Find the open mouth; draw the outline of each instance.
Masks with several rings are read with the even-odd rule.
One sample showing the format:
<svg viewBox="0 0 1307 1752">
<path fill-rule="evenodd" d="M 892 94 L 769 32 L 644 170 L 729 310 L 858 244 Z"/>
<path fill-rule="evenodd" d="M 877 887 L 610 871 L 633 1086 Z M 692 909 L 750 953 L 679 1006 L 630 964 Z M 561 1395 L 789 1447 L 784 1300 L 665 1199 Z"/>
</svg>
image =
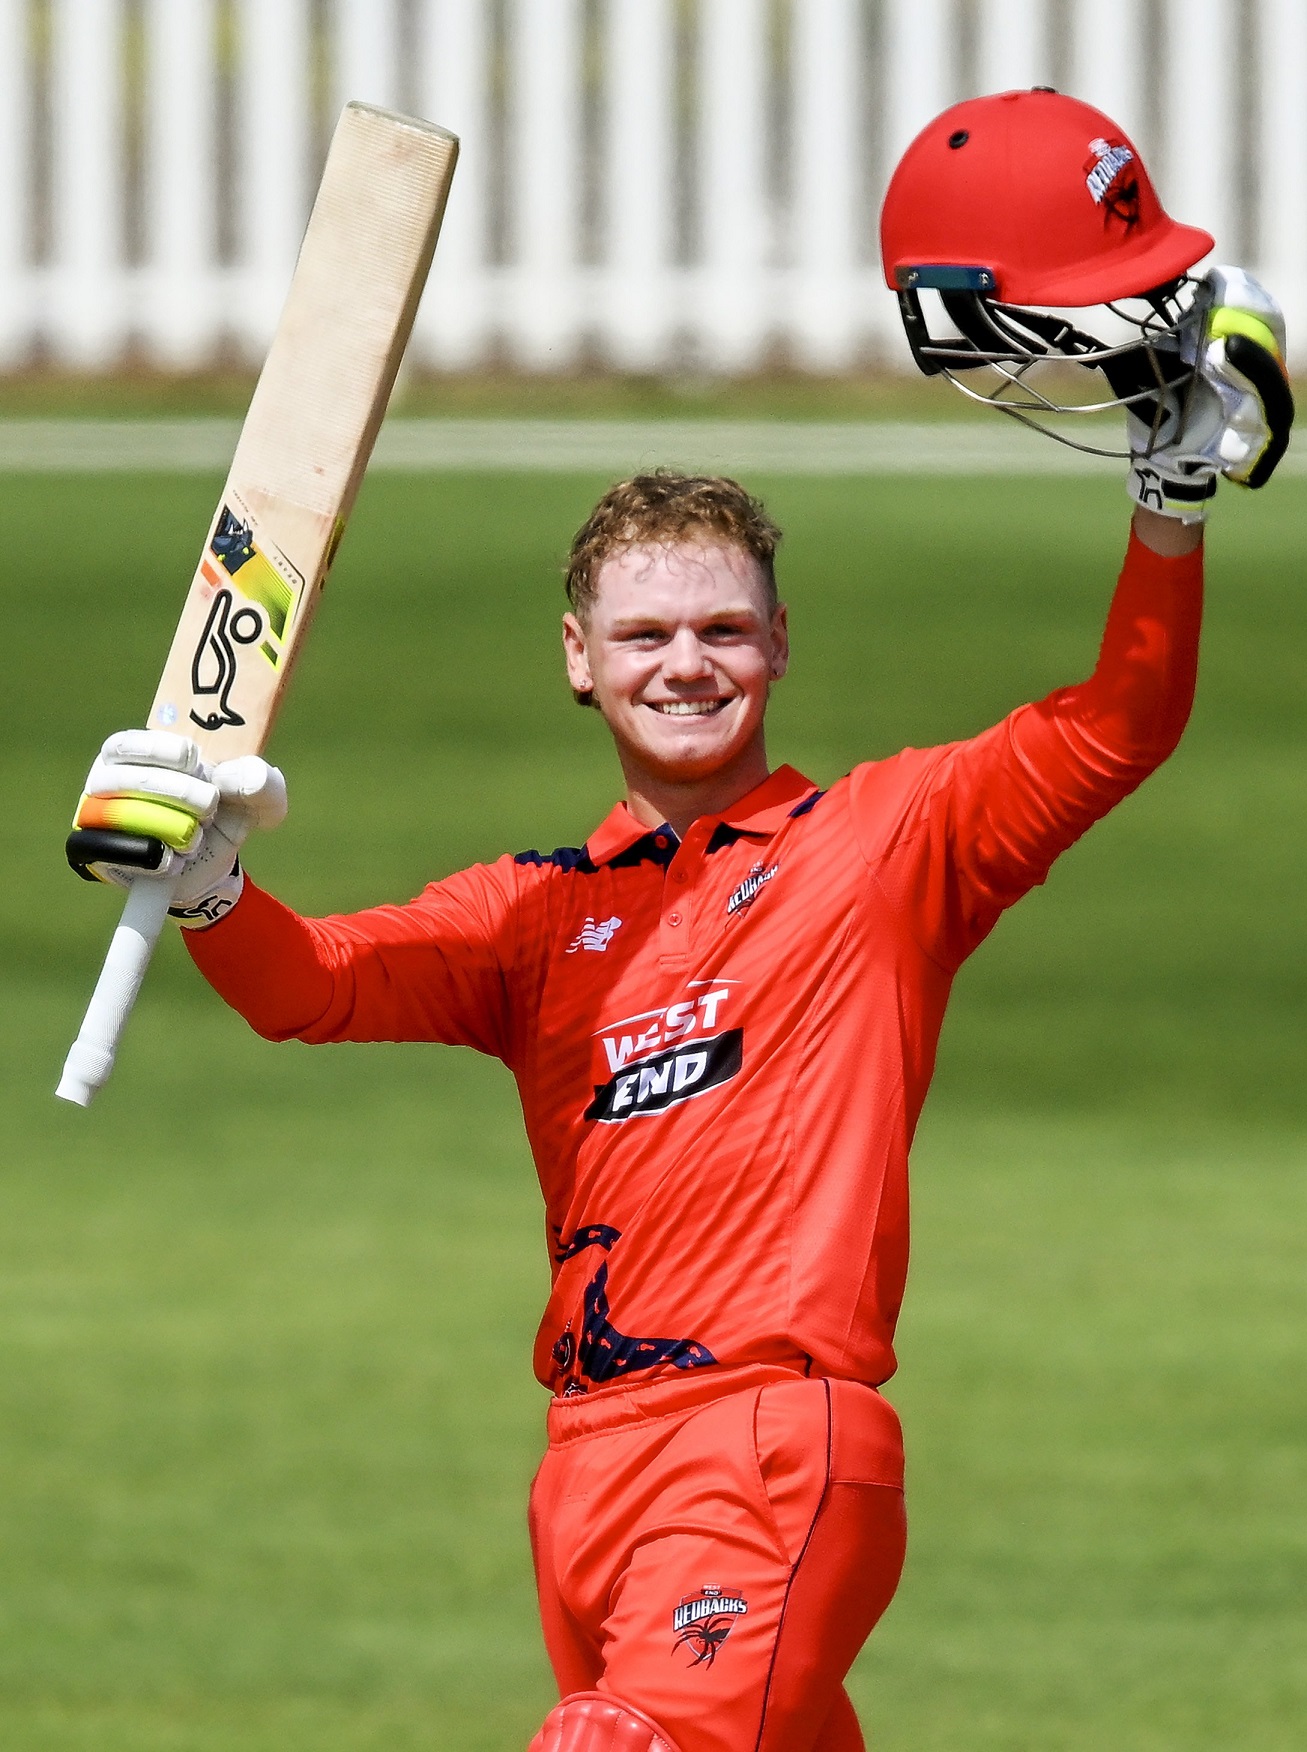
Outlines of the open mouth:
<svg viewBox="0 0 1307 1752">
<path fill-rule="evenodd" d="M 664 715 L 685 718 L 717 715 L 729 702 L 725 699 L 713 699 L 712 700 L 686 701 L 649 702 L 652 709 Z"/>
</svg>

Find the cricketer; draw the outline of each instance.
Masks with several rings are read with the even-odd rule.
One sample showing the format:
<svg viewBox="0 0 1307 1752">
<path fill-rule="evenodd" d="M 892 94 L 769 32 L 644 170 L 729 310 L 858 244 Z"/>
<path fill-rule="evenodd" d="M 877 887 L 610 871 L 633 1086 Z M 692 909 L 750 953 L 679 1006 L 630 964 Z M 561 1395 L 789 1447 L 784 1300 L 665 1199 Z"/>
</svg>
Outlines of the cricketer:
<svg viewBox="0 0 1307 1752">
<path fill-rule="evenodd" d="M 304 919 L 251 881 L 237 857 L 247 832 L 286 813 L 282 774 L 251 756 L 233 777 L 178 734 L 127 730 L 105 743 L 82 802 L 178 811 L 195 848 L 170 864 L 189 953 L 214 988 L 270 1041 L 425 1041 L 467 1045 L 503 1060 L 515 1076 L 543 1195 L 553 1278 L 534 1353 L 537 1377 L 550 1392 L 547 1451 L 531 1492 L 530 1524 L 543 1630 L 560 1695 L 531 1752 L 858 1752 L 864 1739 L 843 1680 L 898 1584 L 905 1548 L 902 1432 L 885 1396 L 908 1258 L 907 1161 L 954 975 L 1008 907 L 1177 747 L 1193 699 L 1201 613 L 1203 524 L 1220 476 L 1260 487 L 1283 451 L 1292 417 L 1279 307 L 1240 269 L 1188 276 L 1213 240 L 1165 215 L 1132 142 L 1103 114 L 1050 91 L 978 99 L 945 112 L 912 144 L 891 185 L 881 225 L 885 268 L 921 368 L 953 378 L 995 371 L 1027 419 L 1064 409 L 1028 388 L 1033 366 L 1059 359 L 1104 375 L 1126 423 L 1132 528 L 1094 672 L 967 740 L 861 764 L 826 788 L 768 756 L 765 712 L 791 657 L 774 567 L 780 530 L 736 481 L 657 471 L 613 485 L 574 538 L 561 640 L 574 697 L 603 714 L 621 770 L 622 797 L 581 847 L 519 852 L 431 884 L 412 903 Z M 1137 300 L 1144 310 L 1125 342 L 1102 344 L 1055 312 Z M 951 328 L 933 337 L 921 294 L 938 293 Z"/>
</svg>

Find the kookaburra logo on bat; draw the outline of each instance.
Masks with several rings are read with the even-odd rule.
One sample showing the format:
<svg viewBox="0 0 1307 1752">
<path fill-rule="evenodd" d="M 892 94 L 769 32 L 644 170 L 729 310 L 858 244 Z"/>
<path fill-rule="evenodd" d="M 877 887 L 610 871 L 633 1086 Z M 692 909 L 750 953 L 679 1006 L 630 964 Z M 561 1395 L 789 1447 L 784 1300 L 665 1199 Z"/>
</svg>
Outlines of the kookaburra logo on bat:
<svg viewBox="0 0 1307 1752">
<path fill-rule="evenodd" d="M 263 633 L 263 619 L 259 611 L 247 605 L 232 612 L 233 592 L 222 588 L 215 595 L 191 665 L 192 690 L 197 699 L 216 698 L 216 709 L 202 715 L 192 708 L 189 718 L 207 732 L 242 725 L 246 721 L 230 704 L 230 693 L 238 672 L 238 657 L 234 647 L 253 645 Z"/>
</svg>

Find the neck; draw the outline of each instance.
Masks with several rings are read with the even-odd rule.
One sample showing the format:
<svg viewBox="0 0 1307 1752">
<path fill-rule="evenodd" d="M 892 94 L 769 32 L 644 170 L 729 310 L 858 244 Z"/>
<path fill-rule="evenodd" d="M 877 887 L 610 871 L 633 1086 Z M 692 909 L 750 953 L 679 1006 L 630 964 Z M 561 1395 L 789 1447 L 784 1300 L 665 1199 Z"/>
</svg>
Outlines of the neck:
<svg viewBox="0 0 1307 1752">
<path fill-rule="evenodd" d="M 765 749 L 761 738 L 725 767 L 698 778 L 686 780 L 670 779 L 650 772 L 633 762 L 622 761 L 626 790 L 626 804 L 632 815 L 643 824 L 653 828 L 667 822 L 680 839 L 699 816 L 723 814 L 771 776 Z"/>
</svg>

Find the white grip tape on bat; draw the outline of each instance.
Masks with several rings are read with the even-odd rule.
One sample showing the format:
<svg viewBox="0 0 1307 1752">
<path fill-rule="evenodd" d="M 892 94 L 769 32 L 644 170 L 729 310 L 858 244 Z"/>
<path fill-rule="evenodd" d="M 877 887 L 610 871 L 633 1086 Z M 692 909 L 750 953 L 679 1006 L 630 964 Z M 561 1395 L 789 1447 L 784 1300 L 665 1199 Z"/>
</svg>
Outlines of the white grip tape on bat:
<svg viewBox="0 0 1307 1752">
<path fill-rule="evenodd" d="M 166 878 L 141 878 L 132 883 L 119 925 L 116 929 L 78 1035 L 68 1054 L 55 1095 L 85 1108 L 111 1073 L 121 1035 L 135 1002 L 171 903 L 176 882 Z"/>
</svg>

